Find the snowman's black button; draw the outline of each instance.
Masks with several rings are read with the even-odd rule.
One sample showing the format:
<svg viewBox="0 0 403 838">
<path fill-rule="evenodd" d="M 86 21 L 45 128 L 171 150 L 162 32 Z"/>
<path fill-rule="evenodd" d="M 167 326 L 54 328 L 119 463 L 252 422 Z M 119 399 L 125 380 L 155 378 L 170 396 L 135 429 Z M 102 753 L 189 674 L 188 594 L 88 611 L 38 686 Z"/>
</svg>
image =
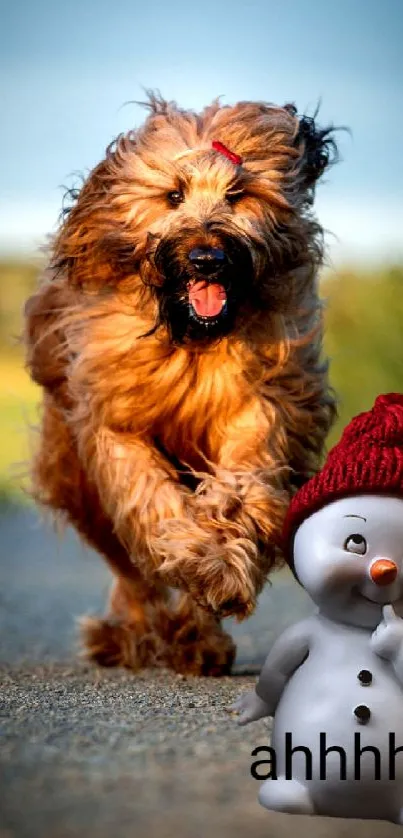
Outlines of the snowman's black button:
<svg viewBox="0 0 403 838">
<path fill-rule="evenodd" d="M 367 724 L 371 716 L 371 712 L 369 708 L 365 705 L 357 705 L 354 710 L 354 714 L 357 720 L 361 724 Z"/>
<path fill-rule="evenodd" d="M 373 679 L 372 673 L 368 670 L 364 669 L 359 672 L 357 677 L 361 684 L 361 685 L 366 686 L 370 685 L 372 682 L 372 677 Z"/>
</svg>

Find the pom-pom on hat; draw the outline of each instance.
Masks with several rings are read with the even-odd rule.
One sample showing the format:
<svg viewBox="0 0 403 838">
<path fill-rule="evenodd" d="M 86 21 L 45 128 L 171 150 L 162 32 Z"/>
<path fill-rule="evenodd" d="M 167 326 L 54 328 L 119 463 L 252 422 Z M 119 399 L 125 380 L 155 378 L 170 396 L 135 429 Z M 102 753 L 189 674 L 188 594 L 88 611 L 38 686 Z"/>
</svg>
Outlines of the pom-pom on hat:
<svg viewBox="0 0 403 838">
<path fill-rule="evenodd" d="M 354 417 L 344 431 L 340 440 L 329 453 L 323 469 L 299 489 L 292 500 L 284 523 L 283 534 L 283 546 L 286 558 L 292 565 L 292 543 L 296 530 L 305 519 L 329 503 L 347 496 L 365 493 L 403 495 L 403 394 L 391 393 L 378 396 L 372 409 Z"/>
</svg>

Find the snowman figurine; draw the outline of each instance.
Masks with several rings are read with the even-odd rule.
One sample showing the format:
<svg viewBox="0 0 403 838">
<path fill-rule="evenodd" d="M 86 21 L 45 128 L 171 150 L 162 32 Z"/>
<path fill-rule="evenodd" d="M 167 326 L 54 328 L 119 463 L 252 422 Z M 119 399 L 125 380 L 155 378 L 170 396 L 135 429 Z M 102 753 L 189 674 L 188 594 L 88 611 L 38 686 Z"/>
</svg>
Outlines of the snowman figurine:
<svg viewBox="0 0 403 838">
<path fill-rule="evenodd" d="M 343 817 L 386 819 L 403 825 L 403 395 L 391 394 L 378 396 L 373 409 L 354 418 L 345 430 L 339 443 L 332 449 L 322 470 L 301 488 L 291 502 L 284 529 L 284 551 L 296 578 L 317 606 L 315 615 L 287 629 L 276 641 L 264 665 L 255 690 L 240 697 L 234 706 L 242 725 L 266 716 L 275 716 L 270 750 L 270 775 L 260 787 L 259 802 L 269 810 Z"/>
</svg>

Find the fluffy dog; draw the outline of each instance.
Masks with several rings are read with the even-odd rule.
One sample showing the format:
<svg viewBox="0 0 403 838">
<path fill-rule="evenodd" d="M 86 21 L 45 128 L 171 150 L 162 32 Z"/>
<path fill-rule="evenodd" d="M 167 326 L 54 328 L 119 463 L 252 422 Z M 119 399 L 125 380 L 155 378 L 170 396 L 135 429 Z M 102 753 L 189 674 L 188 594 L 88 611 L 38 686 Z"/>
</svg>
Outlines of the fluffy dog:
<svg viewBox="0 0 403 838">
<path fill-rule="evenodd" d="M 212 105 L 197 115 L 151 94 L 148 117 L 140 129 L 118 137 L 73 199 L 54 240 L 49 269 L 26 307 L 27 363 L 33 379 L 44 388 L 40 444 L 33 463 L 33 485 L 36 498 L 72 524 L 89 544 L 103 554 L 116 578 L 106 619 L 85 619 L 82 630 L 88 655 L 103 665 L 159 665 L 194 674 L 220 674 L 230 671 L 235 646 L 219 625 L 224 615 L 248 616 L 277 557 L 276 544 L 291 493 L 316 470 L 335 408 L 321 352 L 321 311 L 315 280 L 322 257 L 322 231 L 311 210 L 316 182 L 337 153 L 331 128 L 319 129 L 314 118 L 298 117 L 295 106 L 245 102 L 232 106 Z"/>
</svg>

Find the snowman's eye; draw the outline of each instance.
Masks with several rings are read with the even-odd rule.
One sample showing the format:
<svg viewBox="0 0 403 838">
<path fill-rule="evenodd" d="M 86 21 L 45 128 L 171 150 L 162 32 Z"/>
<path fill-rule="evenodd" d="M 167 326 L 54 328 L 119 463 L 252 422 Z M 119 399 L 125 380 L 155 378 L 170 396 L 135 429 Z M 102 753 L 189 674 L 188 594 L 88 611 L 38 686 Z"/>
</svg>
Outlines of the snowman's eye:
<svg viewBox="0 0 403 838">
<path fill-rule="evenodd" d="M 356 533 L 349 536 L 346 540 L 344 545 L 344 549 L 349 552 L 361 555 L 365 554 L 367 550 L 367 543 L 365 539 L 362 535 Z"/>
</svg>

